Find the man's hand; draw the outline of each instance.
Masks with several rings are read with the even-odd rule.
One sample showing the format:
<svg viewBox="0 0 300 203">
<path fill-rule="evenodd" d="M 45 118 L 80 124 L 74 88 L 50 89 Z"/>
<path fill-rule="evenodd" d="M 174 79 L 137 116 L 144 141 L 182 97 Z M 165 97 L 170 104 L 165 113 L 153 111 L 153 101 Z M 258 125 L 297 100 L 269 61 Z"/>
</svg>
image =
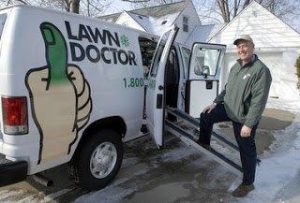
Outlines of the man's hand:
<svg viewBox="0 0 300 203">
<path fill-rule="evenodd" d="M 212 104 L 208 106 L 205 108 L 204 109 L 202 112 L 203 113 L 209 113 L 215 108 L 217 104 L 216 103 L 212 103 Z"/>
<path fill-rule="evenodd" d="M 245 138 L 250 136 L 251 134 L 251 130 L 253 129 L 245 125 L 243 125 L 240 133 L 242 138 L 243 136 Z"/>
</svg>

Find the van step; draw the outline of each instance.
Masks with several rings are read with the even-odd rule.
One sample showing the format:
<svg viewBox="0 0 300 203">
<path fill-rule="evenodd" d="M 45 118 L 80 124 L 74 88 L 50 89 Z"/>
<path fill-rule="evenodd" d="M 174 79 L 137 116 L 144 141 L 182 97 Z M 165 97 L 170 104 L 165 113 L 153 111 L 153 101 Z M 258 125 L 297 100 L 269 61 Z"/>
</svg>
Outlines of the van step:
<svg viewBox="0 0 300 203">
<path fill-rule="evenodd" d="M 176 124 L 180 126 L 188 131 L 192 131 L 193 132 L 192 134 L 195 140 L 196 139 L 199 137 L 200 131 L 199 133 L 200 120 L 192 117 L 188 114 L 180 110 L 175 108 L 167 107 L 166 109 L 167 113 L 169 113 L 177 117 L 178 122 L 177 120 Z M 224 135 L 220 132 L 217 130 L 213 130 L 212 133 L 212 141 L 214 140 L 220 143 L 222 143 L 234 150 L 238 152 L 239 152 L 239 148 L 236 143 L 235 143 L 230 140 Z M 258 157 L 257 159 L 257 164 L 258 166 L 261 162 L 261 161 Z"/>
<path fill-rule="evenodd" d="M 166 130 L 173 134 L 183 141 L 183 142 L 189 146 L 191 146 L 207 155 L 211 157 L 218 162 L 228 168 L 234 172 L 239 175 L 241 175 L 242 170 L 241 166 L 237 163 L 233 161 L 211 147 L 210 149 L 205 148 L 198 144 L 196 142 L 192 135 L 186 131 L 182 129 L 175 124 L 167 120 L 165 121 L 166 129 Z"/>
<path fill-rule="evenodd" d="M 221 164 L 235 172 L 236 174 L 241 175 L 242 171 L 240 160 L 238 156 L 239 149 L 237 145 L 223 136 L 218 132 L 213 131 L 212 136 L 211 147 L 208 149 L 203 147 L 196 142 L 199 136 L 199 128 L 200 120 L 192 117 L 188 114 L 184 112 L 174 108 L 167 107 L 166 109 L 167 113 L 176 116 L 177 120 L 176 123 L 166 119 L 165 122 L 165 126 L 167 131 L 181 139 L 184 143 L 195 148 L 196 149 L 204 153 Z M 229 155 L 230 153 L 230 158 L 226 157 Z M 221 150 L 222 152 L 217 151 Z"/>
<path fill-rule="evenodd" d="M 166 109 L 167 113 L 169 113 L 177 117 L 181 121 L 186 124 L 191 126 L 191 128 L 193 128 L 195 134 L 199 128 L 200 124 L 200 120 L 192 117 L 188 114 L 178 109 L 167 107 Z M 239 151 L 239 149 L 237 145 L 220 134 L 219 132 L 213 131 L 211 136 L 217 139 L 226 144 L 232 148 L 238 151 Z"/>
</svg>

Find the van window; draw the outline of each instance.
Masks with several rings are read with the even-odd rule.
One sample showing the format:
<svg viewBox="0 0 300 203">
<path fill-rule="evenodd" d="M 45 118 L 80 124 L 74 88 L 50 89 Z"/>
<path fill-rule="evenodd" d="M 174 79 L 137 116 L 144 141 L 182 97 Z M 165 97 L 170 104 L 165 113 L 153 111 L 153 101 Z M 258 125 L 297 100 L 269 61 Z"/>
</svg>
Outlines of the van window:
<svg viewBox="0 0 300 203">
<path fill-rule="evenodd" d="M 0 14 L 0 41 L 1 39 L 1 38 L 4 26 L 6 19 L 6 14 Z"/>
<path fill-rule="evenodd" d="M 172 47 L 170 52 L 168 58 L 166 66 L 165 74 L 166 80 L 166 84 L 169 85 L 178 84 L 179 82 L 179 66 L 177 54 L 174 47 Z"/>
<path fill-rule="evenodd" d="M 195 57 L 195 64 L 193 65 L 195 74 L 198 75 L 202 75 L 204 74 L 210 76 L 216 75 L 217 70 L 218 66 L 218 59 L 221 53 L 220 50 L 215 49 L 198 47 L 198 45 L 196 45 L 193 54 Z"/>
<path fill-rule="evenodd" d="M 154 59 L 151 71 L 150 75 L 155 77 L 157 74 L 158 69 L 158 65 L 160 61 L 161 56 L 165 46 L 165 44 L 160 44 L 157 51 L 157 57 L 154 58 L 156 59 Z"/>
<path fill-rule="evenodd" d="M 176 108 L 177 106 L 178 95 L 179 79 L 180 77 L 178 57 L 175 47 L 172 47 L 170 51 L 166 65 L 165 71 L 165 75 L 166 99 L 166 105 Z"/>
<path fill-rule="evenodd" d="M 184 69 L 185 79 L 188 74 L 189 61 L 191 53 L 191 50 L 187 48 L 183 47 L 181 47 L 181 51 L 183 59 L 184 65 Z"/>
<path fill-rule="evenodd" d="M 157 43 L 158 42 L 153 41 L 153 40 L 141 37 L 139 39 L 139 43 L 141 52 L 143 65 L 144 67 L 144 71 L 145 75 L 147 75 L 149 71 L 149 69 L 151 65 L 152 60 L 155 50 Z"/>
</svg>

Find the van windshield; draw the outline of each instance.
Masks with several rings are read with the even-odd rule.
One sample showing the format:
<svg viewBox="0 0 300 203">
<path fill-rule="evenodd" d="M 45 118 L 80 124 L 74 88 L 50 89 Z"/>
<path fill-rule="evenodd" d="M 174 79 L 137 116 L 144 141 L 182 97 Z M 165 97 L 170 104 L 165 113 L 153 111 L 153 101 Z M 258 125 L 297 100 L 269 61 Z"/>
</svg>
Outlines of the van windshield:
<svg viewBox="0 0 300 203">
<path fill-rule="evenodd" d="M 0 14 L 0 41 L 1 39 L 1 38 L 4 26 L 6 19 L 6 14 Z"/>
</svg>

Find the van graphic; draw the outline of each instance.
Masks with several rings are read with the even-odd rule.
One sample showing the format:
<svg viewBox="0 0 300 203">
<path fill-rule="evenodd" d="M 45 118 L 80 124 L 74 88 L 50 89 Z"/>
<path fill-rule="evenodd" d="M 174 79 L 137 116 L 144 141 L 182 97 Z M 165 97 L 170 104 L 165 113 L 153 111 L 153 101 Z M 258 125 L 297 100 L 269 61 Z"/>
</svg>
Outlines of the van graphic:
<svg viewBox="0 0 300 203">
<path fill-rule="evenodd" d="M 45 44 L 45 54 L 47 65 L 42 67 L 30 69 L 26 74 L 25 83 L 30 95 L 31 111 L 36 125 L 39 131 L 40 137 L 40 147 L 38 163 L 45 161 L 52 160 L 58 157 L 64 156 L 69 154 L 72 146 L 77 138 L 78 131 L 84 127 L 89 120 L 92 107 L 92 102 L 90 94 L 90 86 L 79 67 L 75 65 L 68 64 L 68 53 L 65 39 L 59 29 L 54 25 L 44 21 L 40 26 L 40 30 Z"/>
</svg>

